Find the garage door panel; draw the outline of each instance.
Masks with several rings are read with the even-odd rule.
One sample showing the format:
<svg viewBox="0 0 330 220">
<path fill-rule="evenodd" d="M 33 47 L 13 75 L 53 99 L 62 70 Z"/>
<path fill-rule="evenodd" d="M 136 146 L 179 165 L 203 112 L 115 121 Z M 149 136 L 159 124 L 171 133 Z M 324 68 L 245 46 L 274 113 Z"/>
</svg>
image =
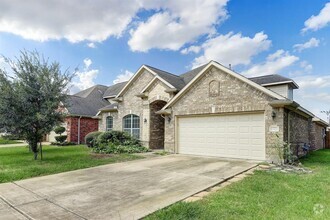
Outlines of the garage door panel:
<svg viewBox="0 0 330 220">
<path fill-rule="evenodd" d="M 212 156 L 228 157 L 235 158 L 256 159 L 265 160 L 265 129 L 264 114 L 245 114 L 243 115 L 211 116 L 205 117 L 187 117 L 178 119 L 178 153 Z"/>
</svg>

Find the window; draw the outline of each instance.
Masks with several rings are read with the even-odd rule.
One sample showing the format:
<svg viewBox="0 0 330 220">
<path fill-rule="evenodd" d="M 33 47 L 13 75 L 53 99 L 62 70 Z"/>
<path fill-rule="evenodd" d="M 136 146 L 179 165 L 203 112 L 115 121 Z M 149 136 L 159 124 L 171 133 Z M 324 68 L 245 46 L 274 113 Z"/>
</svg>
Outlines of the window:
<svg viewBox="0 0 330 220">
<path fill-rule="evenodd" d="M 139 139 L 140 135 L 140 117 L 136 115 L 130 114 L 131 115 L 126 115 L 123 119 L 123 131 L 126 132 Z"/>
<path fill-rule="evenodd" d="M 111 131 L 113 128 L 113 117 L 112 116 L 108 116 L 107 118 L 106 116 L 106 131 Z"/>
</svg>

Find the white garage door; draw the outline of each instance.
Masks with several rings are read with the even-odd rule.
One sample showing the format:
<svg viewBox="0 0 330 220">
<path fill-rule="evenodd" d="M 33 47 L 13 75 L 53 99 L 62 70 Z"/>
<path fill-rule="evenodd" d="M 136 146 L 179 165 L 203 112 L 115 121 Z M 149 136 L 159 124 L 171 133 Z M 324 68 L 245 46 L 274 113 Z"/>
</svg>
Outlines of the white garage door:
<svg viewBox="0 0 330 220">
<path fill-rule="evenodd" d="M 265 159 L 265 120 L 263 114 L 243 114 L 241 115 L 211 116 L 203 117 L 186 117 L 178 118 L 178 153 L 187 154 L 224 157 L 263 160 Z"/>
</svg>

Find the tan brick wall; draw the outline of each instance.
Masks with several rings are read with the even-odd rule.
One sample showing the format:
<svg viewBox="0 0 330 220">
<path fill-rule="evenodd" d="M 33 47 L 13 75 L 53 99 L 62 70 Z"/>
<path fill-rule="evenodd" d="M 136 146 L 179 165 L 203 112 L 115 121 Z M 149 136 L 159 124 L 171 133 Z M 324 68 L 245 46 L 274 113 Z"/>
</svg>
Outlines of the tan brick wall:
<svg viewBox="0 0 330 220">
<path fill-rule="evenodd" d="M 322 126 L 314 122 L 312 125 L 313 129 L 312 132 L 313 137 L 312 144 L 313 150 L 323 149 L 325 146 L 325 139 L 324 134 L 325 128 Z"/>
<path fill-rule="evenodd" d="M 302 148 L 305 143 L 310 145 L 311 143 L 312 136 L 311 131 L 312 130 L 311 123 L 311 118 L 306 117 L 308 116 L 303 116 L 297 113 L 290 110 L 286 110 L 285 118 L 284 119 L 284 123 L 287 124 L 284 141 L 289 142 L 295 151 L 295 155 L 300 156 L 303 154 Z"/>
<path fill-rule="evenodd" d="M 102 119 L 99 122 L 99 129 L 104 132 L 106 128 L 106 117 L 110 115 L 113 116 L 114 121 L 113 122 L 114 130 L 122 130 L 122 123 L 123 117 L 129 114 L 134 114 L 140 116 L 140 139 L 144 145 L 144 146 L 149 147 L 150 131 L 150 103 L 156 100 L 168 101 L 170 98 L 169 94 L 164 91 L 169 87 L 159 80 L 155 81 L 146 92 L 148 93 L 148 98 L 141 99 L 135 95 L 139 94 L 153 79 L 155 76 L 147 71 L 144 71 L 129 87 L 123 95 L 123 101 L 118 103 L 118 112 L 104 112 L 100 115 Z"/>
<path fill-rule="evenodd" d="M 274 125 L 279 126 L 280 130 L 279 134 L 282 139 L 283 137 L 283 124 L 284 110 L 281 108 L 274 109 L 268 104 L 272 99 L 271 97 L 243 82 L 215 68 L 212 68 L 180 99 L 173 105 L 172 109 L 171 122 L 165 121 L 165 148 L 169 151 L 175 151 L 175 121 L 176 116 L 183 115 L 212 114 L 241 113 L 259 111 L 265 113 L 266 141 L 266 154 L 268 160 L 272 160 L 271 141 L 274 135 L 275 134 L 269 132 L 269 126 Z M 210 82 L 216 79 L 220 84 L 219 96 L 210 95 Z M 277 116 L 273 119 L 271 115 L 274 110 Z"/>
</svg>

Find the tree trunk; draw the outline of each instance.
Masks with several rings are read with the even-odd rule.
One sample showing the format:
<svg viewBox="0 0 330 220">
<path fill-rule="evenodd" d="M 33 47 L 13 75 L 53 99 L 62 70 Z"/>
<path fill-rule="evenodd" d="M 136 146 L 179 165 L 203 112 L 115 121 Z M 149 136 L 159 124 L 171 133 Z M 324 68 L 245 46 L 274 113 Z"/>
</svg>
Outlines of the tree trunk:
<svg viewBox="0 0 330 220">
<path fill-rule="evenodd" d="M 37 160 L 38 156 L 38 146 L 37 142 L 33 142 L 29 144 L 29 145 L 31 149 L 34 154 L 34 160 Z"/>
<path fill-rule="evenodd" d="M 43 159 L 43 154 L 42 143 L 41 141 L 39 146 L 40 150 L 40 157 L 42 161 Z"/>
</svg>

